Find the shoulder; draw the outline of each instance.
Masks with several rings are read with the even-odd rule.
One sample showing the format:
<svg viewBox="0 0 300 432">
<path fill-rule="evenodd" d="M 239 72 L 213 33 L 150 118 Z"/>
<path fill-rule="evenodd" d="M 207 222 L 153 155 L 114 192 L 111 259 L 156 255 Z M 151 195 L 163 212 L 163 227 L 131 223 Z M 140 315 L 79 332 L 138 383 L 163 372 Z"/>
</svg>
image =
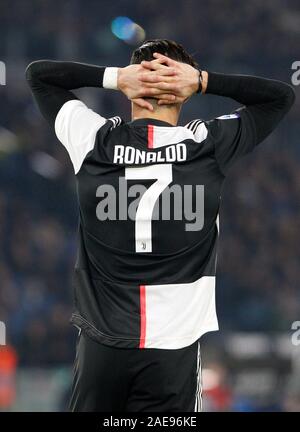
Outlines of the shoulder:
<svg viewBox="0 0 300 432">
<path fill-rule="evenodd" d="M 192 135 L 194 140 L 198 142 L 204 141 L 207 137 L 208 133 L 208 129 L 207 124 L 204 120 L 200 119 L 196 119 L 191 121 L 184 126 L 184 128 L 188 129 Z"/>
<path fill-rule="evenodd" d="M 107 121 L 110 122 L 109 128 L 110 130 L 114 129 L 123 124 L 124 124 L 124 122 L 122 118 L 118 116 L 115 116 L 108 118 Z"/>
</svg>

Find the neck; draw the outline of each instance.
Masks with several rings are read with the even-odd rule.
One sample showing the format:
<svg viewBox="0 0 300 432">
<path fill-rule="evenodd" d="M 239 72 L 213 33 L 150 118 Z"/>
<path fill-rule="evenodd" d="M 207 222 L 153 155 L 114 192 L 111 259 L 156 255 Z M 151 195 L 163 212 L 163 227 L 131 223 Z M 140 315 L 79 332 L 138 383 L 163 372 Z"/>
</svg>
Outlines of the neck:
<svg viewBox="0 0 300 432">
<path fill-rule="evenodd" d="M 178 122 L 180 110 L 180 107 L 174 105 L 170 106 L 161 107 L 159 106 L 155 107 L 154 111 L 149 111 L 148 109 L 144 109 L 139 107 L 133 103 L 132 106 L 132 120 L 138 120 L 136 119 L 146 118 L 159 120 L 164 121 L 171 124 L 171 125 L 176 126 Z"/>
</svg>

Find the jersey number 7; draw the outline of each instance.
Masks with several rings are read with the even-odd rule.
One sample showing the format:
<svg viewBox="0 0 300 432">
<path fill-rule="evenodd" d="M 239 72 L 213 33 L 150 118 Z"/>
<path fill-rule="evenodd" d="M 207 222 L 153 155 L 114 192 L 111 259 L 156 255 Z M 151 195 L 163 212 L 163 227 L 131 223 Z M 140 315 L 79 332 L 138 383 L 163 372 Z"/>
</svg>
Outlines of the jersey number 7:
<svg viewBox="0 0 300 432">
<path fill-rule="evenodd" d="M 137 253 L 144 252 L 152 252 L 152 217 L 155 204 L 160 195 L 163 191 L 172 181 L 172 164 L 157 164 L 149 166 L 129 168 L 125 168 L 125 176 L 126 180 L 146 180 L 157 179 L 146 191 L 141 198 L 136 212 L 135 225 L 135 248 Z"/>
</svg>

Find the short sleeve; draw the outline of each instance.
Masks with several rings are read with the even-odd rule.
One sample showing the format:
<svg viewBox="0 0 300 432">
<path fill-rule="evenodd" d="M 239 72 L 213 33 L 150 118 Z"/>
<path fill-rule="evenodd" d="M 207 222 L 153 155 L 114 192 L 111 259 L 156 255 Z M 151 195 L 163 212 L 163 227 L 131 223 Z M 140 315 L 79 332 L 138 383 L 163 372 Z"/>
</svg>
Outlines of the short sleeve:
<svg viewBox="0 0 300 432">
<path fill-rule="evenodd" d="M 76 100 L 70 100 L 63 105 L 56 116 L 55 123 L 55 130 L 57 137 L 67 150 L 74 168 L 75 174 L 77 174 L 86 156 L 94 147 L 96 135 L 99 129 L 106 123 L 106 119 L 87 107 L 82 101 Z"/>
<path fill-rule="evenodd" d="M 245 108 L 241 108 L 233 113 L 219 117 L 206 123 L 206 125 L 214 141 L 215 151 L 215 158 L 223 175 L 226 175 L 230 167 L 243 156 L 252 151 L 255 147 L 257 142 L 255 124 L 251 115 Z"/>
</svg>

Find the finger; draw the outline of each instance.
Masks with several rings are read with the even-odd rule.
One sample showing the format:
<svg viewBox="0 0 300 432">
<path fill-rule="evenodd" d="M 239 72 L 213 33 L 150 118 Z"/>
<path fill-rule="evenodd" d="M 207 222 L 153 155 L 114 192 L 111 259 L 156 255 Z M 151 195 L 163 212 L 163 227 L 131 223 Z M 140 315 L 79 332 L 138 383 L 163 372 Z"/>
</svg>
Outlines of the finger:
<svg viewBox="0 0 300 432">
<path fill-rule="evenodd" d="M 159 99 L 157 103 L 159 106 L 166 105 L 170 105 L 176 103 L 175 100 L 171 101 L 170 101 L 166 99 Z"/>
<path fill-rule="evenodd" d="M 177 71 L 174 68 L 170 67 L 165 67 L 155 70 L 150 70 L 145 68 L 140 72 L 140 76 L 145 76 L 149 77 L 154 76 L 172 76 L 177 75 Z"/>
<path fill-rule="evenodd" d="M 153 58 L 152 60 L 148 61 L 145 60 L 141 63 L 145 62 L 152 64 L 154 64 L 158 66 L 161 65 L 163 66 L 164 60 L 163 58 Z"/>
<path fill-rule="evenodd" d="M 155 72 L 145 72 L 140 75 L 139 79 L 146 84 L 148 84 L 160 82 L 172 82 L 173 80 L 173 74 L 168 74 L 162 75 Z"/>
<path fill-rule="evenodd" d="M 141 64 L 142 68 L 149 69 L 149 70 L 153 69 L 151 67 L 151 62 L 147 61 L 142 61 Z"/>
<path fill-rule="evenodd" d="M 134 98 L 136 99 L 132 99 L 132 102 L 139 106 L 139 107 L 150 110 L 151 112 L 154 109 L 151 103 L 142 98 Z"/>
<path fill-rule="evenodd" d="M 154 98 L 161 100 L 170 101 L 168 102 L 174 103 L 176 99 L 176 96 L 172 94 L 164 93 L 161 94 Z"/>
<path fill-rule="evenodd" d="M 166 56 L 159 53 L 154 53 L 153 56 L 157 60 L 159 60 L 164 63 L 168 65 L 168 66 L 175 67 L 177 64 L 178 63 L 174 60 Z"/>
<path fill-rule="evenodd" d="M 155 82 L 155 87 L 152 83 L 150 84 L 144 83 L 144 88 L 148 90 L 150 88 L 159 90 L 163 90 L 167 93 L 169 93 L 176 94 L 178 91 L 178 86 L 176 83 L 172 82 L 167 82 L 161 81 L 156 83 Z"/>
<path fill-rule="evenodd" d="M 159 88 L 155 86 L 156 87 L 144 87 L 142 93 L 142 97 L 149 97 L 158 96 L 164 94 L 174 95 L 174 93 L 170 91 L 166 91 L 163 89 Z"/>
<path fill-rule="evenodd" d="M 142 61 L 141 63 L 142 67 L 143 67 L 150 70 L 167 69 L 169 66 L 164 65 L 162 59 L 154 59 L 156 60 L 148 61 Z"/>
<path fill-rule="evenodd" d="M 156 65 L 160 65 L 159 64 L 158 62 L 154 63 L 154 61 L 152 64 L 152 61 L 145 61 L 145 60 L 141 62 L 141 66 L 144 68 L 149 70 L 153 70 L 156 66 Z"/>
<path fill-rule="evenodd" d="M 178 103 L 182 103 L 184 102 L 184 98 L 174 96 L 176 97 L 172 100 L 169 99 L 164 97 L 159 98 L 158 102 L 157 102 L 159 106 L 164 105 L 168 105 Z"/>
</svg>

